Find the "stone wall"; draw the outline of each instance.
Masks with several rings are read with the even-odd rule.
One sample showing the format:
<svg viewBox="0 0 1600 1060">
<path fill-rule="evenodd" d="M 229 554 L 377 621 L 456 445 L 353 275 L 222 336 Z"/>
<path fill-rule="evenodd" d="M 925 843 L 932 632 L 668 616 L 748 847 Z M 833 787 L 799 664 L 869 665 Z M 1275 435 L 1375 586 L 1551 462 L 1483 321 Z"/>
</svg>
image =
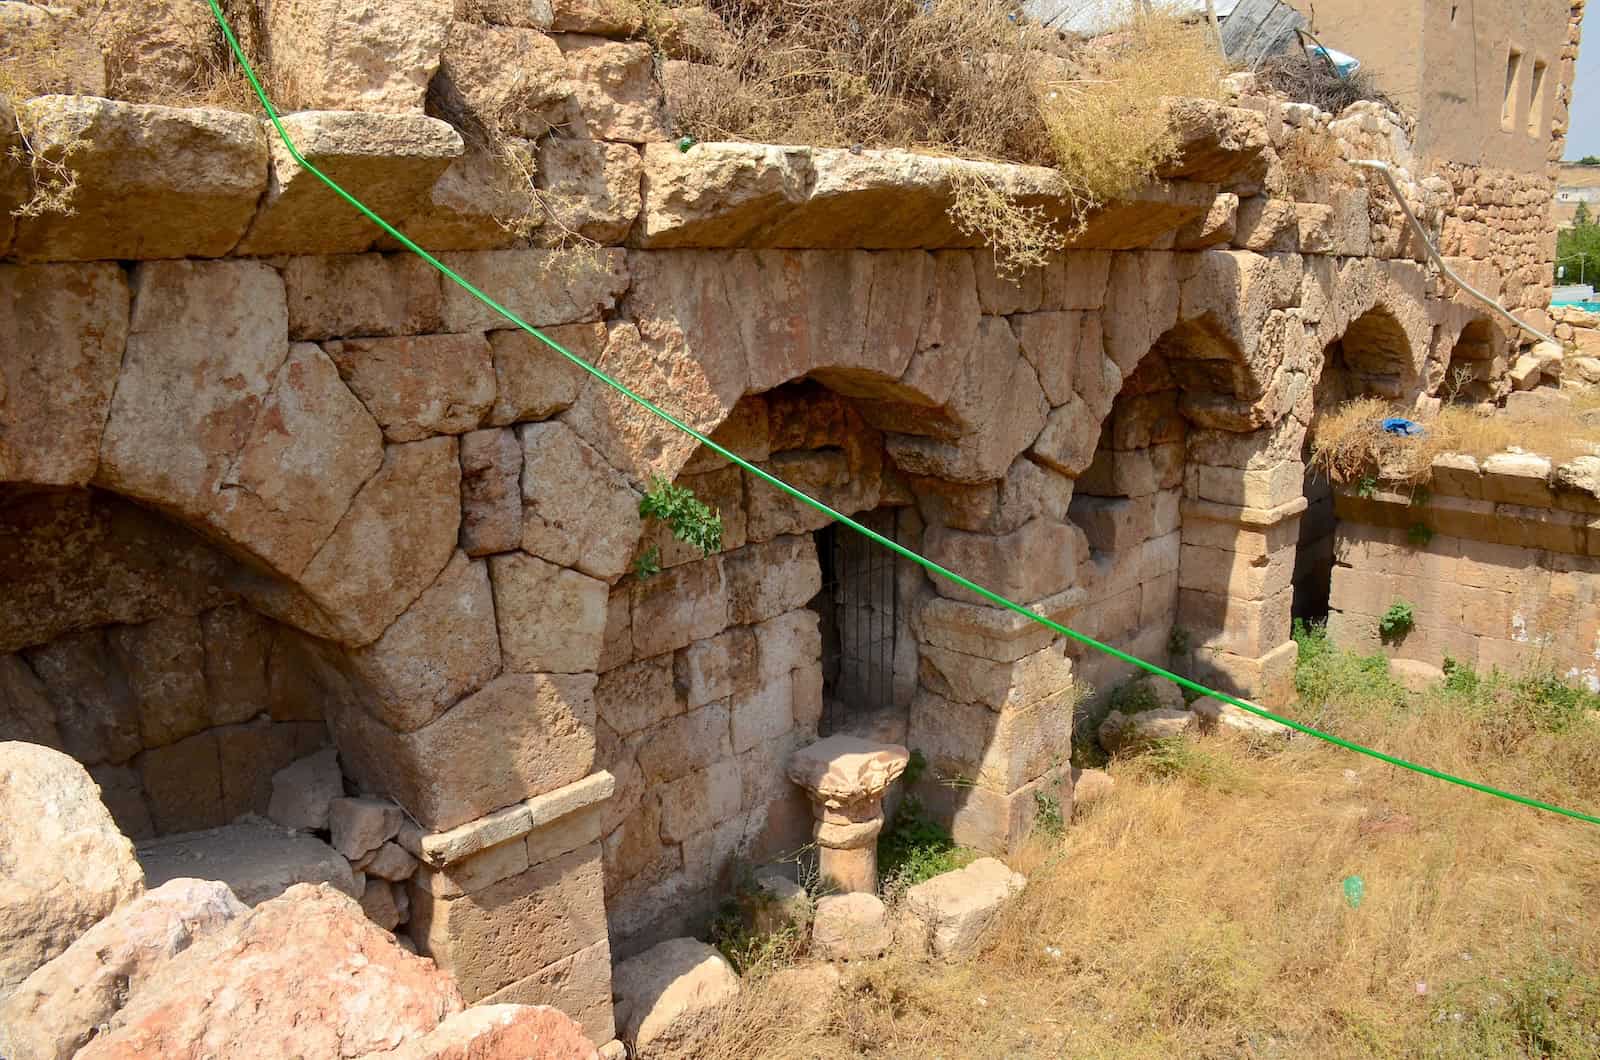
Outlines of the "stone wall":
<svg viewBox="0 0 1600 1060">
<path fill-rule="evenodd" d="M 1495 669 L 1514 674 L 1552 672 L 1600 692 L 1600 497 L 1594 472 L 1600 458 L 1586 457 L 1557 467 L 1541 456 L 1505 453 L 1481 461 L 1455 454 L 1438 459 L 1425 496 L 1381 490 L 1366 498 L 1342 489 L 1337 496 L 1339 524 L 1329 632 L 1341 644 L 1442 667 L 1446 659 L 1483 672 Z M 1413 606 L 1414 628 L 1402 636 L 1383 640 L 1377 622 L 1392 605 L 1402 601 Z"/>
<path fill-rule="evenodd" d="M 201 747 L 229 790 L 224 745 L 330 728 L 349 791 L 394 800 L 415 822 L 397 837 L 422 863 L 406 890 L 415 943 L 456 973 L 467 998 L 557 1004 L 609 1040 L 611 962 L 703 917 L 739 864 L 795 849 L 812 825 L 805 797 L 781 778 L 788 753 L 816 737 L 823 693 L 815 532 L 825 520 L 646 413 L 409 256 L 303 170 L 251 114 L 153 104 L 154 88 L 120 85 L 132 37 L 116 36 L 102 71 L 56 87 L 121 96 L 49 95 L 14 101 L 39 150 L 67 149 L 79 182 L 72 212 L 10 218 L 31 177 L 13 166 L 0 176 L 0 333 L 21 339 L 0 351 L 0 530 L 25 546 L 0 610 L 6 725 L 69 745 L 62 689 L 157 683 L 192 694 L 115 700 L 130 738 L 113 754 L 81 749 L 168 832 L 254 807 L 255 794 L 188 817 L 209 778 L 169 801 L 150 762 Z M 1100 209 L 1046 266 L 1012 277 L 948 217 L 958 182 L 976 174 L 1056 217 L 1066 212 L 1051 171 L 885 151 L 674 142 L 638 23 L 609 4 L 477 5 L 488 21 L 456 20 L 450 4 L 408 5 L 406 18 L 351 23 L 334 3 L 267 4 L 264 48 L 304 108 L 284 118 L 303 153 L 510 310 L 691 426 L 847 514 L 893 508 L 906 545 L 1049 617 L 1272 706 L 1293 695 L 1292 580 L 1305 500 L 1303 449 L 1324 376 L 1338 391 L 1429 401 L 1453 357 L 1473 353 L 1492 392 L 1506 377 L 1512 344 L 1439 283 L 1382 185 L 1356 170 L 1290 171 L 1296 157 L 1384 157 L 1434 231 L 1461 214 L 1452 183 L 1417 168 L 1401 123 L 1367 103 L 1335 116 L 1260 95 L 1241 77 L 1229 101 L 1178 106 L 1187 151 L 1146 190 Z M 1082 687 L 1119 681 L 1119 668 L 961 587 L 897 565 L 901 642 L 892 730 L 930 761 L 919 793 L 964 844 L 1004 851 L 1028 835 L 1042 794 L 1070 806 L 1071 731 Z M 658 478 L 690 487 L 724 516 L 723 549 L 703 557 L 639 518 L 639 498 Z M 254 629 L 239 651 L 266 652 L 264 697 L 244 696 L 246 666 L 207 631 L 235 623 Z M 491 117 L 503 150 L 538 163 L 533 178 L 504 169 L 481 136 Z M 1489 181 L 1474 205 L 1522 210 L 1521 191 Z M 1532 241 L 1490 248 L 1482 269 L 1530 252 Z M 663 570 L 642 578 L 635 563 L 654 547 Z M 59 678 L 38 660 L 78 650 Z M 382 40 L 380 71 L 362 64 Z"/>
</svg>

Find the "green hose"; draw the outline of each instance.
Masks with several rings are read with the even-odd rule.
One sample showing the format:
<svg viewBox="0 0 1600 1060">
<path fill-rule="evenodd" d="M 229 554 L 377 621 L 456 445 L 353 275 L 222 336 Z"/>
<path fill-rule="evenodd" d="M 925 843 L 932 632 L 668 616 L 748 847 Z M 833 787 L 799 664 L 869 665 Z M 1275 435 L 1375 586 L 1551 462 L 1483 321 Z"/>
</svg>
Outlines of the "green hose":
<svg viewBox="0 0 1600 1060">
<path fill-rule="evenodd" d="M 287 132 L 216 0 L 207 1 L 232 51 L 284 145 L 296 163 L 316 177 L 394 239 L 501 316 L 595 378 L 766 483 L 897 554 L 999 606 L 1023 616 L 1063 636 L 1203 696 L 1214 698 L 1250 713 L 1347 750 L 1405 769 L 1530 807 L 1599 825 L 1600 818 L 1461 778 L 1371 749 L 1278 715 L 1223 692 L 1216 691 L 1066 627 L 1000 595 L 887 538 L 804 493 L 719 444 L 532 327 L 384 220 L 302 156 Z"/>
</svg>

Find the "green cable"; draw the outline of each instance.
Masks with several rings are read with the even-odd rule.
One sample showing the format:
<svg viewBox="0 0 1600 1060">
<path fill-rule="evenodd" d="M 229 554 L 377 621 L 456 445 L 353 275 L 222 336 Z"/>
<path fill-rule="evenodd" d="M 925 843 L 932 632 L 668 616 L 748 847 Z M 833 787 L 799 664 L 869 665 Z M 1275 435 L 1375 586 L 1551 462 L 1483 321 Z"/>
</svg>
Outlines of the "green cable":
<svg viewBox="0 0 1600 1060">
<path fill-rule="evenodd" d="M 1008 599 L 887 538 L 813 498 L 719 444 L 532 327 L 380 217 L 299 153 L 237 40 L 216 0 L 207 1 L 232 51 L 289 154 L 300 165 L 393 238 L 488 307 L 590 375 L 766 483 L 897 554 L 999 606 L 1023 616 L 1063 636 L 1203 696 L 1214 698 L 1260 717 L 1350 751 L 1405 769 L 1530 807 L 1599 825 L 1600 818 L 1461 778 L 1362 746 L 1278 715 L 1230 695 L 1209 688 L 1069 628 Z"/>
</svg>

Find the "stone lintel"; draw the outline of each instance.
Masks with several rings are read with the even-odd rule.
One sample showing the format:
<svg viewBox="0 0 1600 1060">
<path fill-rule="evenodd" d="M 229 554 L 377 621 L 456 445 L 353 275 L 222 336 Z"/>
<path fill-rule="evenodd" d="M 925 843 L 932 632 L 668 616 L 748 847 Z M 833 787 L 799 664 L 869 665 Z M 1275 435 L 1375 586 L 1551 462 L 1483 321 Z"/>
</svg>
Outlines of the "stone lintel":
<svg viewBox="0 0 1600 1060">
<path fill-rule="evenodd" d="M 991 605 L 969 603 L 936 596 L 928 599 L 920 613 L 924 640 L 929 644 L 1001 662 L 1014 661 L 1041 649 L 1059 634 L 1013 611 Z M 1053 621 L 1062 622 L 1088 600 L 1087 591 L 1073 586 L 1028 605 L 1029 609 Z"/>
<path fill-rule="evenodd" d="M 1270 508 L 1260 508 L 1189 498 L 1182 501 L 1182 518 L 1186 521 L 1192 520 L 1227 523 L 1251 527 L 1270 527 L 1301 514 L 1308 509 L 1309 503 L 1303 496 Z"/>
<path fill-rule="evenodd" d="M 421 835 L 416 842 L 418 856 L 430 866 L 442 868 L 488 848 L 522 836 L 585 808 L 610 798 L 615 789 L 615 779 L 611 773 L 603 770 L 559 789 L 498 810 L 470 822 L 442 832 Z"/>
</svg>

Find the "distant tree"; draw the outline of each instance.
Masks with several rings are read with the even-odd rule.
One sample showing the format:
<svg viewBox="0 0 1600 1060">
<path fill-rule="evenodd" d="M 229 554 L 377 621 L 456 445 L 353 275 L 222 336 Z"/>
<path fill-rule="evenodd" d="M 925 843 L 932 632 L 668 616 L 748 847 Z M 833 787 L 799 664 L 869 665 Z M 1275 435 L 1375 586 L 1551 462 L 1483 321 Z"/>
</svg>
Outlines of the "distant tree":
<svg viewBox="0 0 1600 1060">
<path fill-rule="evenodd" d="M 1600 156 L 1588 155 L 1578 160 L 1578 165 L 1593 166 L 1600 165 Z"/>
<path fill-rule="evenodd" d="M 1573 222 L 1574 227 L 1589 226 L 1592 222 L 1591 215 L 1586 201 L 1580 200 L 1574 213 Z"/>
</svg>

